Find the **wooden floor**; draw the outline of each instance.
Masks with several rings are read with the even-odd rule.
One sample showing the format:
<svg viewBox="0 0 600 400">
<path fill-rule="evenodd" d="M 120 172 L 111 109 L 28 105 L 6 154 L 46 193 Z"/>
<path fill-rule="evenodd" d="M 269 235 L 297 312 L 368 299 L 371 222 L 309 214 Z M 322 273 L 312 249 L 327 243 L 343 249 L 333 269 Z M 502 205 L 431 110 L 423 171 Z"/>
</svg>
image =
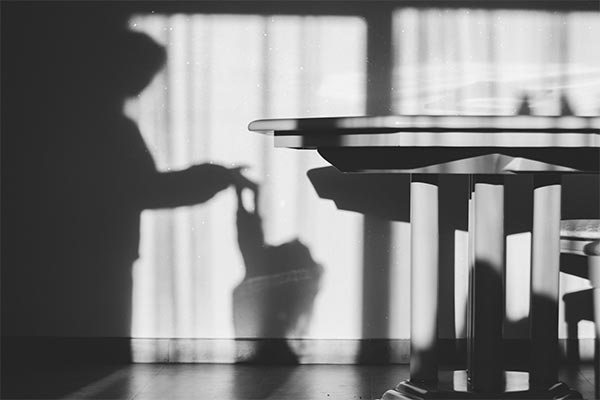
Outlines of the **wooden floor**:
<svg viewBox="0 0 600 400">
<path fill-rule="evenodd" d="M 19 371 L 3 372 L 1 399 L 128 399 L 143 400 L 147 399 L 174 400 L 192 399 L 196 400 L 275 399 L 304 400 L 365 399 L 377 399 L 388 389 L 408 376 L 408 365 L 369 366 L 337 365 L 263 366 L 212 364 L 136 364 L 125 366 L 106 366 L 29 368 Z M 561 369 L 561 379 L 581 392 L 586 399 L 594 399 L 594 373 L 591 365 Z"/>
</svg>

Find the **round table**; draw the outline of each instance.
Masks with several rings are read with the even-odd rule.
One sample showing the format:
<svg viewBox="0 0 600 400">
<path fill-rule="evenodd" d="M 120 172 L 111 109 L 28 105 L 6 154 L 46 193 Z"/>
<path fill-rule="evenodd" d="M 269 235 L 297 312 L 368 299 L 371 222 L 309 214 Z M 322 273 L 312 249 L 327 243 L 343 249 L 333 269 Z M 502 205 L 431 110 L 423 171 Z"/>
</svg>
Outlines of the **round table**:
<svg viewBox="0 0 600 400">
<path fill-rule="evenodd" d="M 581 398 L 580 394 L 558 381 L 558 308 L 561 202 L 561 178 L 563 174 L 582 173 L 598 174 L 600 167 L 600 117 L 500 116 L 390 116 L 313 118 L 256 120 L 249 124 L 250 131 L 273 134 L 276 147 L 317 150 L 322 157 L 341 171 L 349 173 L 379 173 L 410 174 L 411 270 L 411 343 L 410 378 L 384 394 L 382 399 L 481 398 Z M 438 381 L 437 331 L 439 269 L 439 176 L 446 174 L 468 174 L 470 183 L 469 212 L 469 251 L 470 277 L 467 334 L 468 346 L 466 371 L 456 371 L 450 382 Z M 531 174 L 533 182 L 533 210 L 531 286 L 531 368 L 529 373 L 505 371 L 502 365 L 502 326 L 504 315 L 505 238 L 504 233 L 504 176 L 511 174 Z"/>
</svg>

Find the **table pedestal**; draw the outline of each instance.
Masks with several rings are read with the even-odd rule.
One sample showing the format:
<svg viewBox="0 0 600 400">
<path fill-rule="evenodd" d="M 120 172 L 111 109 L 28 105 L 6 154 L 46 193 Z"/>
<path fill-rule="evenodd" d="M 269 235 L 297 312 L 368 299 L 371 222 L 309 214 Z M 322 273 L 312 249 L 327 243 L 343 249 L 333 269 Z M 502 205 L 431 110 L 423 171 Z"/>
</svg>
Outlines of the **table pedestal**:
<svg viewBox="0 0 600 400">
<path fill-rule="evenodd" d="M 557 380 L 558 325 L 558 280 L 559 272 L 560 182 L 558 177 L 546 175 L 534 176 L 534 209 L 532 243 L 531 305 L 532 363 L 530 373 L 503 371 L 502 328 L 504 316 L 505 237 L 504 232 L 504 178 L 500 175 L 472 175 L 469 205 L 469 252 L 470 276 L 467 333 L 468 347 L 466 371 L 456 371 L 448 378 L 438 380 L 437 330 L 439 271 L 439 231 L 438 178 L 434 175 L 413 175 L 411 185 L 411 352 L 410 379 L 384 394 L 383 400 L 410 399 L 582 399 L 581 395 Z"/>
<path fill-rule="evenodd" d="M 528 379 L 529 374 L 525 372 L 506 372 L 504 376 L 505 385 L 500 391 L 493 393 L 484 393 L 468 390 L 468 384 L 467 371 L 454 371 L 454 377 L 434 384 L 426 384 L 409 381 L 401 382 L 395 389 L 387 391 L 383 396 L 381 400 L 460 399 L 471 399 L 475 400 L 486 399 L 512 399 L 516 400 L 535 399 L 554 399 L 558 400 L 577 399 L 583 399 L 579 393 L 569 388 L 566 384 L 559 382 L 549 387 L 543 388 L 529 389 Z"/>
</svg>

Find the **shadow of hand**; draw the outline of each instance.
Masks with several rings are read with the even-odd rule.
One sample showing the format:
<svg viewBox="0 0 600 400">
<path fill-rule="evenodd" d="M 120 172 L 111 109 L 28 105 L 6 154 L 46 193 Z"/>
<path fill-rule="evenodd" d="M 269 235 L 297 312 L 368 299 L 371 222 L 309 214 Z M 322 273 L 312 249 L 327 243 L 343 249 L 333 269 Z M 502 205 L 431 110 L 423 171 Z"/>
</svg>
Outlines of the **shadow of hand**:
<svg viewBox="0 0 600 400">
<path fill-rule="evenodd" d="M 238 243 L 246 268 L 246 277 L 258 276 L 263 274 L 266 266 L 266 248 L 261 218 L 258 211 L 258 185 L 245 177 L 238 171 L 236 177 L 236 192 L 238 201 L 237 218 L 237 225 Z M 252 211 L 248 210 L 244 204 L 243 194 L 245 189 L 252 191 L 254 207 Z"/>
</svg>

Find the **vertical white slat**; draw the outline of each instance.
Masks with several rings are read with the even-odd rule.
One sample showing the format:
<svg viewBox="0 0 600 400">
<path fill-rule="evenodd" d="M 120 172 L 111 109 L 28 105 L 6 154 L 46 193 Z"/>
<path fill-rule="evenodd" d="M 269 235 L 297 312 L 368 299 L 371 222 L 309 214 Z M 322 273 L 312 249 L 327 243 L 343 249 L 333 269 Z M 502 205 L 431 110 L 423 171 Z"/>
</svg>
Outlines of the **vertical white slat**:
<svg viewBox="0 0 600 400">
<path fill-rule="evenodd" d="M 413 8 L 400 9 L 395 15 L 394 20 L 394 56 L 395 64 L 394 75 L 395 79 L 394 90 L 392 94 L 392 100 L 394 109 L 403 114 L 418 114 L 417 92 L 421 89 L 418 79 L 419 72 L 418 51 L 418 44 L 417 40 L 419 19 L 417 10 Z"/>
<path fill-rule="evenodd" d="M 588 38 L 600 37 L 600 17 L 599 13 L 579 12 L 574 12 L 569 14 L 567 23 L 569 56 L 568 57 L 570 76 L 569 100 L 574 110 L 577 115 L 600 115 L 600 54 L 594 41 Z"/>
<path fill-rule="evenodd" d="M 172 247 L 171 242 L 169 214 L 161 210 L 159 211 L 147 211 L 148 217 L 154 220 L 152 244 L 153 250 L 152 258 L 146 257 L 147 262 L 153 265 L 154 278 L 155 284 L 153 292 L 149 294 L 155 307 L 151 310 L 154 315 L 154 324 L 151 336 L 158 337 L 169 337 L 173 334 L 172 309 L 171 270 L 168 266 L 172 263 L 171 252 Z M 165 133 L 169 128 L 167 79 L 168 69 L 168 64 L 157 76 L 152 85 L 152 91 L 147 89 L 141 96 L 148 96 L 149 103 L 147 123 L 141 126 L 142 134 L 151 139 L 146 141 L 152 143 L 153 155 L 157 169 L 165 171 L 169 166 L 169 144 L 166 139 Z M 146 32 L 161 45 L 165 46 L 168 59 L 168 30 L 167 21 L 161 16 L 153 16 L 148 19 Z"/>
<path fill-rule="evenodd" d="M 192 145 L 192 160 L 196 163 L 205 163 L 209 158 L 212 145 L 210 126 L 211 116 L 211 104 L 210 99 L 213 88 L 211 77 L 212 59 L 211 46 L 213 38 L 212 31 L 212 19 L 205 15 L 193 15 L 190 22 L 192 35 L 190 61 L 193 67 L 191 71 L 191 125 L 189 135 Z M 205 205 L 201 205 L 193 208 L 191 242 L 193 253 L 192 269 L 193 273 L 193 304 L 195 318 L 194 337 L 214 337 L 214 315 L 216 311 L 213 305 L 215 289 L 211 282 L 215 271 L 213 264 L 213 245 L 207 238 L 211 238 L 211 226 L 213 219 L 210 208 Z"/>
<path fill-rule="evenodd" d="M 183 15 L 174 15 L 169 18 L 169 73 L 168 80 L 170 128 L 167 134 L 169 138 L 171 150 L 170 167 L 175 170 L 187 168 L 190 164 L 189 152 L 190 144 L 188 118 L 188 90 L 189 80 L 187 64 L 190 56 L 187 50 L 187 42 L 188 38 L 186 34 L 187 17 Z M 173 310 L 175 326 L 174 337 L 190 337 L 192 328 L 191 323 L 193 319 L 192 312 L 192 297 L 191 276 L 192 260 L 190 260 L 191 245 L 190 234 L 191 230 L 190 215 L 188 207 L 174 209 L 171 214 L 173 229 L 172 245 L 173 263 Z"/>
<path fill-rule="evenodd" d="M 154 295 L 156 284 L 154 270 L 156 264 L 151 261 L 155 259 L 155 247 L 153 246 L 156 220 L 149 212 L 143 212 L 141 216 L 140 231 L 140 246 L 139 250 L 140 258 L 134 263 L 133 274 L 132 317 L 132 324 L 131 333 L 132 337 L 152 336 L 154 329 Z M 153 132 L 147 127 L 152 125 L 152 117 L 153 99 L 148 95 L 156 83 L 156 79 L 146 91 L 136 98 L 130 100 L 131 103 L 137 103 L 137 109 L 136 122 L 148 147 L 152 150 L 153 144 L 151 136 Z M 141 17 L 134 17 L 130 22 L 131 29 L 135 31 L 148 31 L 150 24 L 149 18 Z"/>
</svg>

